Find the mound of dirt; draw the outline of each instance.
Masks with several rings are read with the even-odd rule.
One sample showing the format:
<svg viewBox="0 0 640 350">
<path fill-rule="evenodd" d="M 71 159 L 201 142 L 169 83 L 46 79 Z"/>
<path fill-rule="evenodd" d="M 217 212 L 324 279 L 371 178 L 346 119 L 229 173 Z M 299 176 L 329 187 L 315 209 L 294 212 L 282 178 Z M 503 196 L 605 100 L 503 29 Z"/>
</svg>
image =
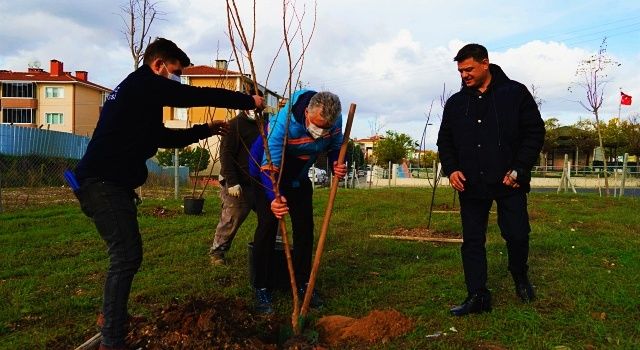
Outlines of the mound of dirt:
<svg viewBox="0 0 640 350">
<path fill-rule="evenodd" d="M 175 210 L 169 209 L 163 206 L 158 206 L 154 207 L 145 207 L 140 209 L 140 214 L 146 216 L 152 216 L 156 218 L 169 218 L 174 217 L 180 214 L 179 212 Z"/>
<path fill-rule="evenodd" d="M 321 341 L 333 347 L 337 345 L 354 341 L 358 342 L 373 343 L 381 342 L 384 343 L 391 339 L 405 334 L 413 329 L 413 321 L 406 317 L 396 310 L 374 310 L 365 317 L 358 319 L 338 315 L 326 316 L 318 320 L 317 326 L 320 333 Z"/>
<path fill-rule="evenodd" d="M 417 227 L 409 229 L 405 228 L 398 228 L 394 230 L 390 233 L 391 236 L 414 237 L 427 237 L 434 238 L 457 239 L 462 238 L 462 234 L 458 232 L 448 231 L 438 231 L 426 228 Z"/>
<path fill-rule="evenodd" d="M 242 300 L 230 299 L 214 299 L 210 300 L 194 299 L 179 304 L 175 302 L 157 311 L 152 320 L 140 320 L 131 326 L 131 330 L 127 338 L 127 342 L 132 348 L 155 349 L 261 349 L 277 349 L 278 326 L 282 321 L 263 317 L 254 316 Z"/>
</svg>

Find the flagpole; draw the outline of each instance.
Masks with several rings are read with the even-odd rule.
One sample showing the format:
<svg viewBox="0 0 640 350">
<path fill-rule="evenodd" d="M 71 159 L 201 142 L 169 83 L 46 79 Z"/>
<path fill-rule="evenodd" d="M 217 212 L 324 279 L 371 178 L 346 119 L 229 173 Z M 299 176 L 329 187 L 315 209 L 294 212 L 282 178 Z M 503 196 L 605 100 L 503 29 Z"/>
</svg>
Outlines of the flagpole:
<svg viewBox="0 0 640 350">
<path fill-rule="evenodd" d="M 622 99 L 623 93 L 620 87 L 620 93 L 619 106 L 618 121 L 620 121 L 621 109 L 622 103 Z"/>
</svg>

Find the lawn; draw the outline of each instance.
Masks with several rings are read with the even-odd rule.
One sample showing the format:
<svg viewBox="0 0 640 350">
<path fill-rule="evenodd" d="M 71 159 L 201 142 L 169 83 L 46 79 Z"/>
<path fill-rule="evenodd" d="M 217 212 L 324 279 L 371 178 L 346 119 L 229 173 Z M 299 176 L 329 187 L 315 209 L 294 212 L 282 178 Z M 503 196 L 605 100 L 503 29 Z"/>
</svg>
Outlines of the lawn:
<svg viewBox="0 0 640 350">
<path fill-rule="evenodd" d="M 493 313 L 457 318 L 451 317 L 447 310 L 464 299 L 465 291 L 458 244 L 401 241 L 370 238 L 370 234 L 387 234 L 395 229 L 426 226 L 430 193 L 427 188 L 339 190 L 317 284 L 327 304 L 315 317 L 336 314 L 359 318 L 374 310 L 396 309 L 416 322 L 414 330 L 402 337 L 367 347 L 378 349 L 467 349 L 471 348 L 548 349 L 564 346 L 573 349 L 640 349 L 640 198 L 601 198 L 594 195 L 530 194 L 531 236 L 530 275 L 540 298 L 530 305 L 522 305 L 515 295 L 507 266 L 506 248 L 497 228 L 495 215 L 491 214 L 487 246 L 489 265 L 489 285 L 494 297 Z M 61 204 L 0 214 L 0 349 L 33 349 L 52 344 L 78 345 L 96 332 L 95 317 L 100 308 L 102 285 L 108 261 L 105 246 L 90 220 L 82 215 L 77 205 Z M 208 195 L 203 216 L 187 216 L 181 213 L 180 202 L 172 200 L 147 200 L 139 208 L 139 219 L 144 245 L 144 262 L 135 279 L 130 299 L 130 313 L 148 315 L 157 308 L 178 301 L 215 295 L 226 298 L 236 298 L 251 305 L 253 296 L 249 283 L 247 243 L 251 241 L 256 216 L 251 214 L 239 233 L 228 256 L 229 265 L 211 266 L 207 254 L 219 212 L 219 200 L 213 195 Z M 461 231 L 458 214 L 434 213 L 432 228 L 445 231 Z M 328 194 L 327 188 L 317 190 L 315 197 L 316 232 L 320 226 Z M 281 295 L 276 305 L 280 320 L 288 320 L 290 302 Z M 436 197 L 436 203 L 452 203 L 451 189 L 441 189 Z"/>
</svg>

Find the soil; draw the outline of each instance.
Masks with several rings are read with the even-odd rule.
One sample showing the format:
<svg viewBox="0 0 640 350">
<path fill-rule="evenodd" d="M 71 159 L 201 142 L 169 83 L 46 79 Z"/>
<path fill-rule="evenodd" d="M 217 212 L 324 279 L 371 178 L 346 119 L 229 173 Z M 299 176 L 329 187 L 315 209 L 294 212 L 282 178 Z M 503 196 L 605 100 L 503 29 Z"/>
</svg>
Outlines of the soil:
<svg viewBox="0 0 640 350">
<path fill-rule="evenodd" d="M 211 297 L 207 299 L 191 299 L 179 302 L 175 301 L 170 305 L 155 310 L 150 317 L 135 316 L 130 318 L 130 331 L 127 337 L 127 343 L 130 348 L 159 350 L 168 349 L 183 349 L 202 350 L 207 349 L 254 350 L 322 350 L 329 348 L 367 348 L 374 343 L 385 343 L 391 339 L 405 334 L 413 329 L 413 321 L 405 317 L 396 310 L 375 310 L 365 317 L 358 319 L 335 315 L 321 318 L 316 324 L 317 332 L 310 330 L 302 335 L 292 337 L 285 341 L 282 337 L 291 332 L 288 317 L 255 315 L 243 300 L 219 297 Z M 58 346 L 65 342 L 63 338 L 48 344 Z M 316 337 L 304 335 L 309 333 L 316 334 Z M 68 348 L 73 346 L 61 346 Z"/>
<path fill-rule="evenodd" d="M 442 211 L 452 211 L 457 212 L 459 209 L 459 203 L 455 203 L 457 204 L 454 206 L 452 204 L 446 203 L 439 203 L 441 204 L 436 204 L 433 206 L 433 210 Z"/>
<path fill-rule="evenodd" d="M 458 232 L 448 231 L 438 231 L 430 229 L 417 227 L 409 229 L 403 228 L 399 228 L 392 231 L 389 235 L 393 236 L 416 237 L 444 238 L 457 239 L 462 239 L 462 234 Z"/>
<path fill-rule="evenodd" d="M 131 348 L 154 349 L 174 349 L 179 348 L 196 350 L 217 348 L 222 349 L 278 349 L 277 344 L 280 324 L 284 324 L 285 320 L 279 320 L 273 317 L 259 316 L 253 315 L 250 308 L 241 299 L 192 299 L 180 304 L 176 302 L 155 312 L 152 320 L 136 318 L 130 328 L 131 330 L 127 338 L 127 342 Z"/>
<path fill-rule="evenodd" d="M 316 323 L 320 333 L 321 342 L 325 343 L 333 347 L 337 347 L 342 344 L 365 343 L 386 343 L 391 339 L 405 334 L 413 329 L 413 321 L 404 316 L 396 310 L 391 309 L 389 310 L 374 310 L 365 317 L 358 319 L 337 315 L 327 316 L 323 317 Z"/>
<path fill-rule="evenodd" d="M 143 207 L 139 208 L 140 215 L 151 216 L 158 218 L 169 218 L 177 216 L 183 213 L 180 211 L 169 209 L 163 206 L 159 206 L 155 207 Z"/>
</svg>

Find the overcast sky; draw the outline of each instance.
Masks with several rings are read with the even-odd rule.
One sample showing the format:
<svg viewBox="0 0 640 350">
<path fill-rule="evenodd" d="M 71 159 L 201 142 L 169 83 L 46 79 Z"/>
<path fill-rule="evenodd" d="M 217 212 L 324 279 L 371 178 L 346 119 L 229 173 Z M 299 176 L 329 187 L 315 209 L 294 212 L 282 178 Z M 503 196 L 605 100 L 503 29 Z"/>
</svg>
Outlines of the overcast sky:
<svg viewBox="0 0 640 350">
<path fill-rule="evenodd" d="M 584 89 L 567 89 L 580 79 L 574 75 L 579 62 L 597 51 L 604 37 L 608 37 L 608 54 L 623 65 L 610 71 L 602 111 L 604 120 L 617 116 L 621 90 L 634 97 L 634 104 L 622 108 L 622 117 L 640 112 L 640 0 L 523 1 L 432 1 L 410 0 L 384 1 L 360 0 L 318 0 L 315 32 L 305 57 L 300 80 L 311 89 L 333 91 L 341 97 L 345 116 L 350 103 L 357 103 L 357 110 L 352 137 L 368 137 L 374 129 L 402 131 L 419 141 L 433 100 L 432 115 L 426 142 L 430 148 L 434 148 L 441 109 L 439 99 L 445 85 L 447 91 L 458 91 L 460 81 L 453 58 L 460 47 L 469 42 L 481 43 L 488 48 L 491 62 L 500 65 L 509 77 L 529 86 L 535 85 L 543 102 L 542 113 L 544 120 L 555 116 L 564 126 L 592 116 L 575 101 L 584 99 Z M 38 61 L 48 71 L 50 59 L 62 60 L 66 71 L 87 70 L 91 81 L 110 88 L 115 87 L 132 69 L 132 61 L 124 35 L 120 7 L 125 1 L 67 0 L 0 0 L 0 68 L 25 72 L 29 62 Z M 231 57 L 224 0 L 162 0 L 156 6 L 165 14 L 153 24 L 151 35 L 169 38 L 185 50 L 195 64 L 212 64 L 216 57 L 226 59 Z M 257 0 L 256 76 L 263 84 L 282 39 L 282 2 L 277 0 Z M 287 63 L 281 54 L 267 82 L 272 90 L 282 93 L 286 82 Z M 313 6 L 310 0 L 297 0 L 298 8 L 306 4 L 307 17 L 303 19 L 303 33 L 308 36 L 312 20 Z M 248 8 L 241 8 L 242 14 L 249 15 Z M 294 47 L 294 57 L 299 55 L 298 47 Z M 236 61 L 229 68 L 237 70 Z"/>
</svg>

